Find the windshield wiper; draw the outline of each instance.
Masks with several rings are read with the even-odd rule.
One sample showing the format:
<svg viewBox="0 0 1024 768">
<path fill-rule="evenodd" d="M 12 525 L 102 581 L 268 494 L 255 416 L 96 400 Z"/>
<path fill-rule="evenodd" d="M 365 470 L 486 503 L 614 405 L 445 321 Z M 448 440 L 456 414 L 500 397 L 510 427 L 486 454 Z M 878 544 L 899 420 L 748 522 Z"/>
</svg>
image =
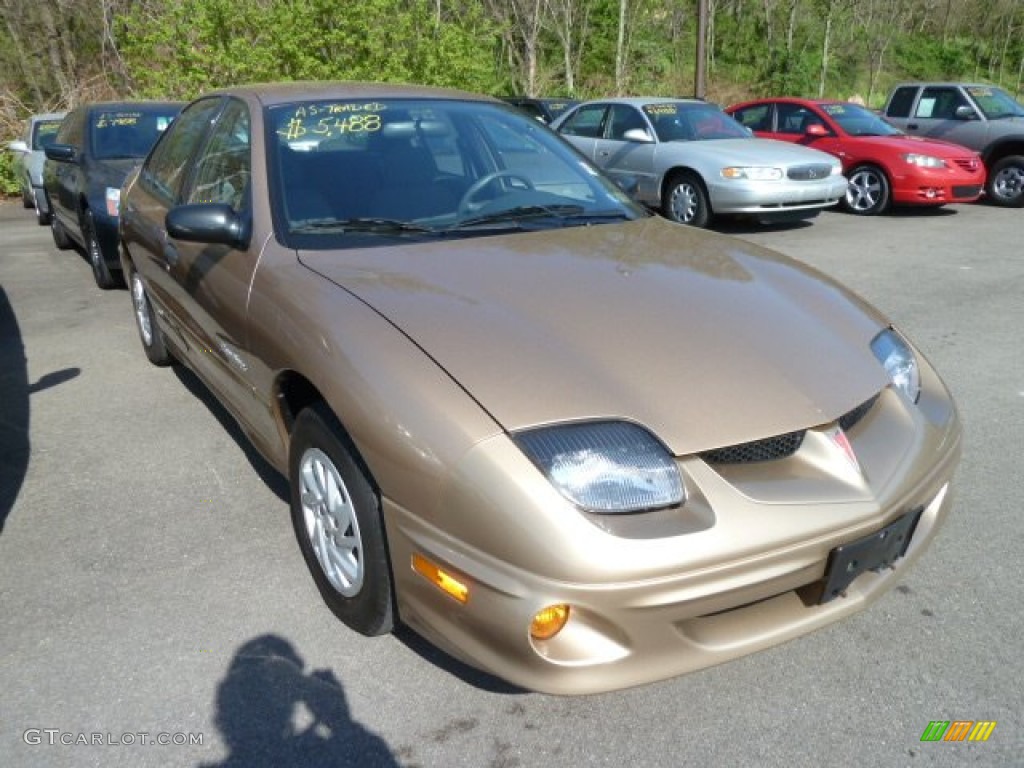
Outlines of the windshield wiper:
<svg viewBox="0 0 1024 768">
<path fill-rule="evenodd" d="M 391 234 L 396 233 L 427 233 L 434 232 L 431 228 L 405 221 L 394 219 L 367 217 L 358 217 L 346 219 L 323 219 L 307 221 L 291 230 L 294 233 L 329 232 L 337 232 L 341 233 L 350 232 Z"/>
<path fill-rule="evenodd" d="M 573 215 L 582 214 L 585 210 L 583 206 L 574 204 L 564 205 L 524 205 L 468 218 L 454 224 L 450 229 L 455 230 L 497 223 L 514 223 L 537 218 L 553 218 L 563 219 Z"/>
</svg>

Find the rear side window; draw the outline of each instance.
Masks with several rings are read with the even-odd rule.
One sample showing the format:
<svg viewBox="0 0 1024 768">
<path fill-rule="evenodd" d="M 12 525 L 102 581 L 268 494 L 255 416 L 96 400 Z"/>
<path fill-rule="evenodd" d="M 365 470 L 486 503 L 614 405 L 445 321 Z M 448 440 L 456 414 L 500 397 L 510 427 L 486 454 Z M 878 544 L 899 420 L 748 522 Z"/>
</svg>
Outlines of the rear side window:
<svg viewBox="0 0 1024 768">
<path fill-rule="evenodd" d="M 733 113 L 733 117 L 744 126 L 755 131 L 772 131 L 771 118 L 771 104 L 761 104 L 738 110 Z"/>
<path fill-rule="evenodd" d="M 918 89 L 914 86 L 898 87 L 891 97 L 886 113 L 888 117 L 903 118 L 909 117 L 915 96 Z"/>
<path fill-rule="evenodd" d="M 163 140 L 158 143 L 141 173 L 142 182 L 153 192 L 171 203 L 177 201 L 182 185 L 190 167 L 190 162 L 199 144 L 205 136 L 214 116 L 221 105 L 221 98 L 213 98 L 200 101 L 190 106 L 173 122 Z"/>
<path fill-rule="evenodd" d="M 561 127 L 561 132 L 567 135 L 596 138 L 600 137 L 602 122 L 607 108 L 603 105 L 590 105 L 579 108 Z"/>
</svg>

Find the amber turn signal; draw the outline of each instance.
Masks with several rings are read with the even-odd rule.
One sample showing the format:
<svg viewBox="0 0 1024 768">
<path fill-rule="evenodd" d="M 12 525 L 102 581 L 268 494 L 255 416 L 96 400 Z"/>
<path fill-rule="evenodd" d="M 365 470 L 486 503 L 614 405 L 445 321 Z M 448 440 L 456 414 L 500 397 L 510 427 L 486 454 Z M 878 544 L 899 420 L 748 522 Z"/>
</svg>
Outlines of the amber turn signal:
<svg viewBox="0 0 1024 768">
<path fill-rule="evenodd" d="M 412 565 L 414 570 L 447 594 L 459 602 L 465 604 L 469 597 L 469 587 L 453 575 L 418 553 L 412 555 Z"/>
</svg>

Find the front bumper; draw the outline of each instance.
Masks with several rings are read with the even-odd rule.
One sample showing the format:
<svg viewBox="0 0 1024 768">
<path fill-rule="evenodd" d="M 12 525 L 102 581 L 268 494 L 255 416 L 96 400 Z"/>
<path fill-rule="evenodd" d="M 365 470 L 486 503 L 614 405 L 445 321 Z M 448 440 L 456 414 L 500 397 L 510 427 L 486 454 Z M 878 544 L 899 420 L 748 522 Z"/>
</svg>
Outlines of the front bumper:
<svg viewBox="0 0 1024 768">
<path fill-rule="evenodd" d="M 926 171 L 893 178 L 893 202 L 900 205 L 940 205 L 952 203 L 970 203 L 979 199 L 984 189 L 985 176 L 983 172 L 970 173 L 955 169 L 951 171 Z"/>
<path fill-rule="evenodd" d="M 766 214 L 797 210 L 815 210 L 835 205 L 845 196 L 848 181 L 842 176 L 831 176 L 824 179 L 809 181 L 782 180 L 778 181 L 714 180 L 708 182 L 708 191 L 712 209 L 717 214 Z"/>
<path fill-rule="evenodd" d="M 496 439 L 478 446 L 441 504 L 477 525 L 491 523 L 491 536 L 453 536 L 454 523 L 423 519 L 385 499 L 384 509 L 401 620 L 453 656 L 524 688 L 558 694 L 589 694 L 648 683 L 724 662 L 805 634 L 865 608 L 896 584 L 934 538 L 952 508 L 954 472 L 960 457 L 961 432 L 958 417 L 945 389 L 929 369 L 919 405 L 908 406 L 890 390 L 882 391 L 876 414 L 848 434 L 855 453 L 863 459 L 857 473 L 837 465 L 838 491 L 793 500 L 792 488 L 807 489 L 807 467 L 830 460 L 809 443 L 808 465 L 778 472 L 756 467 L 727 476 L 694 457 L 682 460 L 688 487 L 709 502 L 710 520 L 698 514 L 673 535 L 647 537 L 636 528 L 611 535 L 564 505 L 542 478 L 537 484 L 513 471 L 510 489 L 508 465 L 517 461 L 516 449 Z M 923 510 L 904 556 L 888 570 L 862 572 L 836 600 L 818 603 L 831 551 L 878 531 L 909 511 Z M 469 586 L 469 601 L 461 605 L 412 570 L 413 554 L 426 556 Z M 569 624 L 551 640 L 535 641 L 527 630 L 536 611 L 559 602 L 573 606 Z M 532 525 L 530 516 L 547 512 L 552 528 L 533 537 L 518 527 Z"/>
</svg>

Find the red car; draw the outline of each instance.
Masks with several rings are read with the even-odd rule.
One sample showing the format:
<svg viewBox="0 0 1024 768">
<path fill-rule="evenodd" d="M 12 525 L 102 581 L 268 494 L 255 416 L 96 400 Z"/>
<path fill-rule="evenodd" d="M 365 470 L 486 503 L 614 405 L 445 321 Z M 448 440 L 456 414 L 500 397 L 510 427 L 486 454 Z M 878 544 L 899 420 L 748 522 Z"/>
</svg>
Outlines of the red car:
<svg viewBox="0 0 1024 768">
<path fill-rule="evenodd" d="M 849 185 L 843 205 L 851 214 L 877 215 L 895 205 L 935 206 L 976 201 L 981 194 L 985 180 L 984 165 L 976 152 L 961 146 L 938 140 L 905 135 L 868 109 L 853 103 L 790 98 L 751 101 L 733 105 L 724 110 L 759 136 L 802 144 L 834 155 L 841 160 Z"/>
</svg>

